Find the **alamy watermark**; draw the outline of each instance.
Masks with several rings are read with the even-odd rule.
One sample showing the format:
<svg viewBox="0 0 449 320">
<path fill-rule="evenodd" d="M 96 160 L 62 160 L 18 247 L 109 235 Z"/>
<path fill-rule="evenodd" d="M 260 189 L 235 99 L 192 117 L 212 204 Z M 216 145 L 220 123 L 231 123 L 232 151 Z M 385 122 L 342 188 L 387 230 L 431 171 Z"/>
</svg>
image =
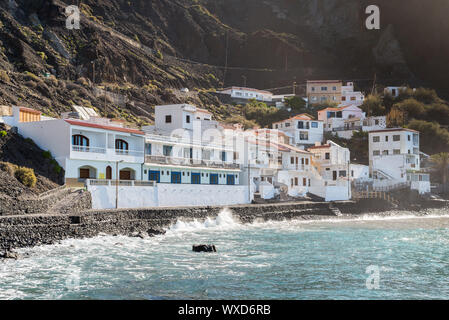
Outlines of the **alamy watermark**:
<svg viewBox="0 0 449 320">
<path fill-rule="evenodd" d="M 79 30 L 80 28 L 80 10 L 78 6 L 72 5 L 67 7 L 66 6 L 65 12 L 68 17 L 66 19 L 66 28 L 70 30 L 75 30 L 73 29 Z"/>
<path fill-rule="evenodd" d="M 380 28 L 380 8 L 376 5 L 371 5 L 366 8 L 366 9 L 365 13 L 369 15 L 365 23 L 367 29 L 370 30 L 379 30 Z"/>
</svg>

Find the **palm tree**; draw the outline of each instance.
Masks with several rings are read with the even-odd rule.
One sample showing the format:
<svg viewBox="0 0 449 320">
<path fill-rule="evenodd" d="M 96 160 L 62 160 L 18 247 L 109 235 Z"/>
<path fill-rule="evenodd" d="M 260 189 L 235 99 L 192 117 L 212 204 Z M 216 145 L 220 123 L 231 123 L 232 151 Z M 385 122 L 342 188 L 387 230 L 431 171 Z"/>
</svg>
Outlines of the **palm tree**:
<svg viewBox="0 0 449 320">
<path fill-rule="evenodd" d="M 449 153 L 438 153 L 440 154 L 435 154 L 431 156 L 431 163 L 432 161 L 434 167 L 438 174 L 442 177 L 443 187 L 443 192 L 446 193 L 447 182 L 448 178 L 449 166 Z"/>
</svg>

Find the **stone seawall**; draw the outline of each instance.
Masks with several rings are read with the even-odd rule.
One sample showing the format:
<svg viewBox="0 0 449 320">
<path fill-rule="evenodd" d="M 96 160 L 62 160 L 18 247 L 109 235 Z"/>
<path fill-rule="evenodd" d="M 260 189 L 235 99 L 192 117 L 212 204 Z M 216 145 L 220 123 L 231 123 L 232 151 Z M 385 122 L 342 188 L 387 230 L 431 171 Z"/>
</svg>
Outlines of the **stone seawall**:
<svg viewBox="0 0 449 320">
<path fill-rule="evenodd" d="M 179 220 L 190 221 L 194 219 L 203 220 L 209 217 L 216 217 L 225 208 L 221 207 L 200 207 L 196 208 L 168 208 L 90 211 L 74 215 L 28 215 L 0 217 L 0 251 L 46 244 L 53 244 L 61 240 L 72 238 L 85 238 L 94 237 L 100 234 L 138 236 L 144 236 L 164 233 L 165 229 Z M 308 203 L 303 202 L 299 203 L 233 206 L 228 207 L 233 213 L 234 217 L 238 219 L 243 223 L 250 223 L 257 220 L 266 221 L 279 221 L 297 219 L 318 219 L 335 217 L 335 213 L 330 208 L 330 203 Z M 391 208 L 384 202 L 377 200 L 376 201 L 342 202 L 332 204 L 333 208 L 337 208 L 344 214 L 358 214 L 372 212 L 386 211 Z M 444 204 L 437 204 L 432 207 L 437 207 Z"/>
</svg>

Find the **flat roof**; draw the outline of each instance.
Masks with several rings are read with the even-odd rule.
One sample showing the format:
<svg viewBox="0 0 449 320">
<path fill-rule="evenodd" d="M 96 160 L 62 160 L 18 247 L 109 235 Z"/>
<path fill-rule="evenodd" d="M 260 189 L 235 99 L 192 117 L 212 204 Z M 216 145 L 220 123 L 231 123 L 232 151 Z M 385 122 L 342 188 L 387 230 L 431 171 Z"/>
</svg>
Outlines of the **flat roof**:
<svg viewBox="0 0 449 320">
<path fill-rule="evenodd" d="M 130 133 L 141 135 L 145 135 L 146 134 L 142 131 L 135 129 L 127 128 L 112 126 L 104 125 L 93 123 L 74 120 L 69 120 L 65 119 L 66 122 L 72 125 L 86 127 L 102 129 L 110 131 L 112 131 Z"/>
<path fill-rule="evenodd" d="M 369 134 L 375 133 L 392 132 L 406 131 L 409 132 L 419 133 L 421 132 L 412 129 L 404 128 L 393 128 L 391 129 L 387 129 L 372 131 L 369 132 Z"/>
<path fill-rule="evenodd" d="M 343 83 L 343 81 L 341 80 L 307 80 L 307 83 Z"/>
<path fill-rule="evenodd" d="M 19 110 L 22 111 L 35 114 L 41 115 L 41 112 L 37 110 L 25 107 L 19 107 Z"/>
<path fill-rule="evenodd" d="M 256 92 L 263 93 L 271 95 L 273 95 L 273 93 L 265 90 L 261 90 L 253 88 L 241 87 L 231 86 L 233 87 L 229 87 L 222 90 L 220 91 L 233 90 L 243 90 Z"/>
</svg>

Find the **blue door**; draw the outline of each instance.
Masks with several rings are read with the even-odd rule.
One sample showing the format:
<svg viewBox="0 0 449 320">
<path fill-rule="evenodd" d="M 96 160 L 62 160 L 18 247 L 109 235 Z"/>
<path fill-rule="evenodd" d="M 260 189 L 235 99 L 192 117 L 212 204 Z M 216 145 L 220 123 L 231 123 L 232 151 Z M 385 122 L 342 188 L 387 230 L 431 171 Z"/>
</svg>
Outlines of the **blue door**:
<svg viewBox="0 0 449 320">
<path fill-rule="evenodd" d="M 150 170 L 149 173 L 149 181 L 154 181 L 158 183 L 160 183 L 160 171 L 154 171 Z"/>
<path fill-rule="evenodd" d="M 217 185 L 219 184 L 218 175 L 219 174 L 210 174 L 210 184 L 213 185 Z"/>
<path fill-rule="evenodd" d="M 172 172 L 171 175 L 171 183 L 174 184 L 181 184 L 181 172 Z"/>
<path fill-rule="evenodd" d="M 200 173 L 192 173 L 191 176 L 191 183 L 194 184 L 201 184 L 201 177 Z"/>
<path fill-rule="evenodd" d="M 233 174 L 231 175 L 228 174 L 227 177 L 227 185 L 235 185 L 235 176 Z"/>
</svg>

